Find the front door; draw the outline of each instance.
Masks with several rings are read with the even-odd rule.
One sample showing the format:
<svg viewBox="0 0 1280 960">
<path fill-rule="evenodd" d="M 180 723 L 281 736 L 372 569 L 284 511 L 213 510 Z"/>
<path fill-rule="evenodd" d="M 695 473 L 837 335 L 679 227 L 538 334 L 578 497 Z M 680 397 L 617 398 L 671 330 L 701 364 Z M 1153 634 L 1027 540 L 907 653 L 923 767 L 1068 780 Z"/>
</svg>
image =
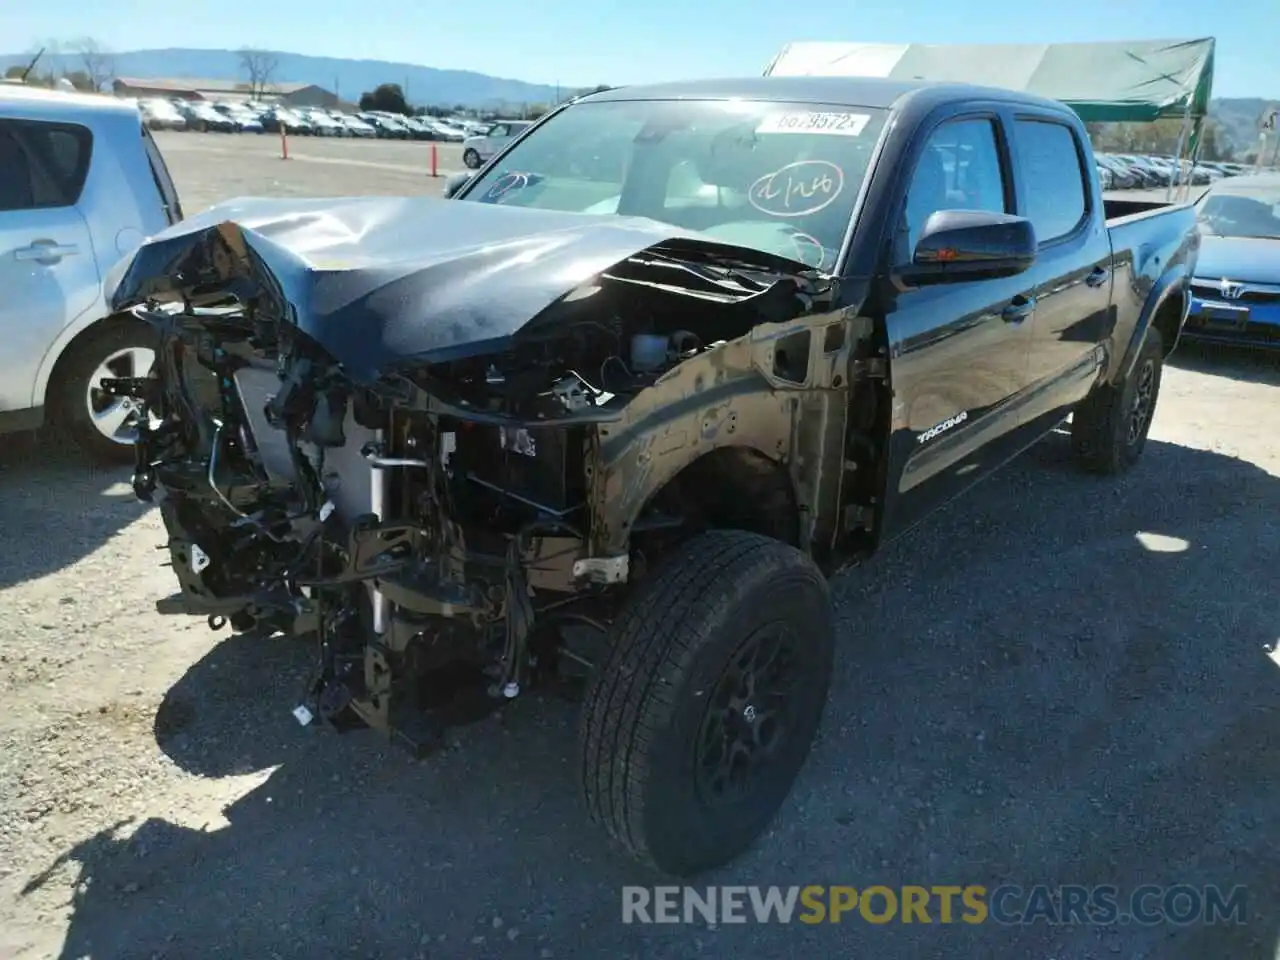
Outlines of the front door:
<svg viewBox="0 0 1280 960">
<path fill-rule="evenodd" d="M 1025 274 L 1006 278 L 969 281 L 899 291 L 886 303 L 885 316 L 890 344 L 890 369 L 893 397 L 887 501 L 881 536 L 894 536 L 1003 462 L 1017 448 L 1020 422 L 1019 401 L 1027 385 L 1030 336 L 1035 306 L 1031 281 Z M 952 118 L 934 127 L 918 155 L 906 196 L 904 241 L 895 244 L 894 262 L 907 263 L 924 222 L 935 210 L 962 209 L 1013 213 L 1015 203 L 1008 148 L 1001 119 L 994 114 Z"/>
<path fill-rule="evenodd" d="M 86 177 L 91 150 L 91 132 L 77 125 L 0 119 L 0 257 L 0 408 L 0 412 L 27 409 L 37 402 L 33 396 L 37 372 L 46 353 L 62 329 L 97 303 L 100 281 L 88 227 L 76 205 Z"/>
<path fill-rule="evenodd" d="M 505 124 L 497 124 L 489 130 L 482 143 L 482 156 L 487 159 L 503 149 L 511 138 L 509 126 Z"/>
</svg>

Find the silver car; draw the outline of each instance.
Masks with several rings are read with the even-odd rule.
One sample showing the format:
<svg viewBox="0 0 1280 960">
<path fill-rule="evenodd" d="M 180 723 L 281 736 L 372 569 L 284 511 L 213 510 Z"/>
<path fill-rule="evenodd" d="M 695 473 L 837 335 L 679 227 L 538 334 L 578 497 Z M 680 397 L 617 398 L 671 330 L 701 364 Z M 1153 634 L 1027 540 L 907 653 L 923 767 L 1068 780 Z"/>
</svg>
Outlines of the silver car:
<svg viewBox="0 0 1280 960">
<path fill-rule="evenodd" d="M 145 376 L 154 358 L 152 333 L 131 318 L 107 317 L 101 282 L 112 266 L 144 240 L 182 217 L 179 201 L 165 164 L 135 104 L 105 97 L 65 93 L 14 85 L 0 86 L 0 242 L 0 433 L 35 428 L 54 420 L 93 458 L 109 462 L 131 461 L 134 430 L 131 402 L 109 395 L 100 387 L 104 378 Z"/>
<path fill-rule="evenodd" d="M 477 169 L 494 155 L 504 149 L 514 139 L 532 125 L 532 121 L 516 121 L 499 121 L 488 128 L 486 132 L 480 135 L 469 137 L 464 140 L 463 160 L 466 167 L 470 169 Z"/>
</svg>

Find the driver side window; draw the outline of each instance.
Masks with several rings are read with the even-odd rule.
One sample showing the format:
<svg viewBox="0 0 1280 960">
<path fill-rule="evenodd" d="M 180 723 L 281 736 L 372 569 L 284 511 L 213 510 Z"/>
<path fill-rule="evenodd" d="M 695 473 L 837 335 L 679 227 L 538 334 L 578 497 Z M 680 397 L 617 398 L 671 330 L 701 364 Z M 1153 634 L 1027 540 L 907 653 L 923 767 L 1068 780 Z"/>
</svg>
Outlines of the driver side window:
<svg viewBox="0 0 1280 960">
<path fill-rule="evenodd" d="M 1009 213 L 1005 178 L 1001 163 L 994 120 L 984 118 L 947 121 L 933 131 L 924 147 L 908 188 L 905 212 L 907 246 L 902 260 L 910 260 L 928 217 L 939 210 L 959 209 Z"/>
</svg>

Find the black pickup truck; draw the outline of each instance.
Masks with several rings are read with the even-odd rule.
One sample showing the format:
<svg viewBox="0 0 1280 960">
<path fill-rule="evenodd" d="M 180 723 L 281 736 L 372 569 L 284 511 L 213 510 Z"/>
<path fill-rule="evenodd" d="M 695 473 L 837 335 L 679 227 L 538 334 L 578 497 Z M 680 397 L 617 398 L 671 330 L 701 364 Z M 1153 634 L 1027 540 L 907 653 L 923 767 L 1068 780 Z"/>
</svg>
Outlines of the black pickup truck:
<svg viewBox="0 0 1280 960">
<path fill-rule="evenodd" d="M 585 684 L 579 764 L 589 813 L 633 854 L 672 874 L 693 875 L 746 849 L 782 804 L 810 748 L 828 693 L 836 640 L 826 577 L 867 556 L 1067 419 L 1082 466 L 1111 475 L 1132 467 L 1144 448 L 1166 358 L 1183 327 L 1198 241 L 1191 209 L 1104 201 L 1083 125 L 1064 105 L 996 89 L 858 79 L 767 78 L 618 89 L 580 99 L 549 114 L 476 173 L 450 183 L 447 199 L 237 200 L 191 218 L 148 241 L 107 281 L 111 305 L 154 324 L 162 338 L 151 376 L 103 386 L 141 401 L 135 491 L 159 499 L 180 591 L 160 608 L 207 616 L 211 626 L 318 634 L 319 663 L 295 713 L 301 723 L 376 727 L 424 751 L 439 743 L 442 726 L 545 685 Z"/>
</svg>

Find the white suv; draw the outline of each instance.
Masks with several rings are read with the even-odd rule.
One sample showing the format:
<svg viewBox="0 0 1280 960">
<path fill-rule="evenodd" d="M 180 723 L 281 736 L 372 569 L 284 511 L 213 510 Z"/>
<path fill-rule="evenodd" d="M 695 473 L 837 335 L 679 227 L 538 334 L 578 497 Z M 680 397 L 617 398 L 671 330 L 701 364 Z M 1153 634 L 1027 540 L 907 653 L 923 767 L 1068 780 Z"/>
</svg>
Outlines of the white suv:
<svg viewBox="0 0 1280 960">
<path fill-rule="evenodd" d="M 0 88 L 0 302 L 0 433 L 35 428 L 54 419 L 93 458 L 118 463 L 132 460 L 133 414 L 128 401 L 105 394 L 99 387 L 103 378 L 145 376 L 155 356 L 150 328 L 129 317 L 108 317 L 101 286 L 106 272 L 143 240 L 182 218 L 179 202 L 168 171 L 136 105 L 102 96 L 71 94 L 7 84 Z"/>
</svg>

